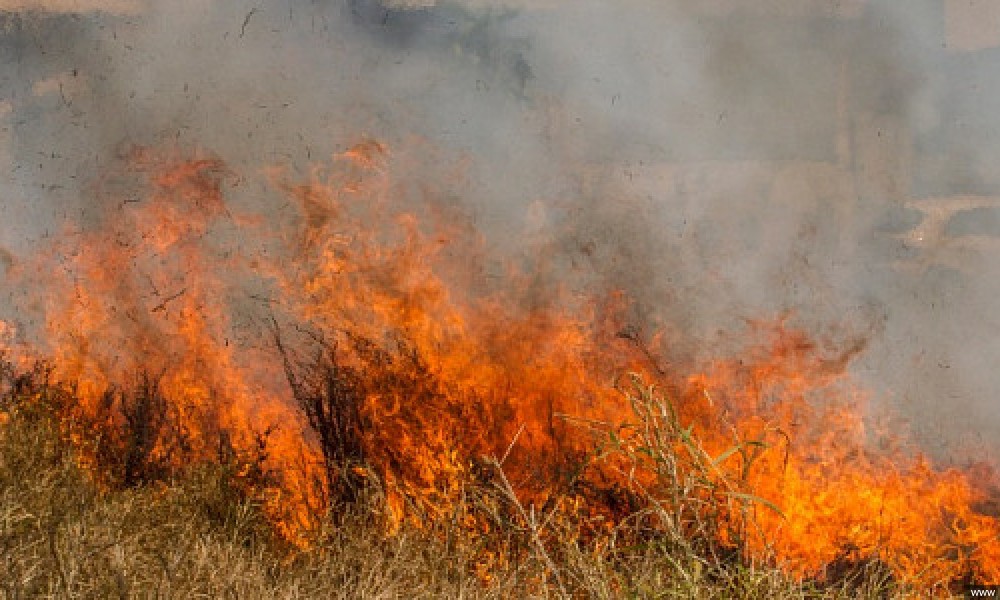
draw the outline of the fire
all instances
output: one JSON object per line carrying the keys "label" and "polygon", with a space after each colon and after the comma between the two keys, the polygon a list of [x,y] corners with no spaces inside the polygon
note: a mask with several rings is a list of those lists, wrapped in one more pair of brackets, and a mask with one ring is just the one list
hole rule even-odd
{"label": "fire", "polygon": [[[899,579],[932,589],[966,577],[1000,582],[1000,520],[977,509],[985,497],[967,473],[938,469],[901,439],[877,449],[865,425],[865,397],[844,374],[863,342],[824,345],[780,321],[750,326],[745,351],[694,368],[658,363],[663,336],[644,336],[626,325],[627,294],[616,290],[585,298],[555,286],[539,292],[532,275],[511,267],[502,287],[485,290],[474,285],[481,246],[470,225],[393,180],[393,157],[383,144],[367,140],[297,182],[280,168],[268,171],[273,193],[297,212],[283,221],[234,212],[225,199],[240,181],[218,158],[136,150],[124,175],[99,181],[94,194],[115,200],[96,229],[68,227],[46,253],[20,263],[11,275],[45,295],[34,299],[45,318],[44,335],[25,353],[49,359],[58,379],[75,384],[90,419],[125,419],[113,391],[144,376],[162,414],[147,454],[166,469],[227,454],[256,456],[269,472],[271,513],[290,538],[304,531],[336,490],[372,478],[383,486],[389,531],[406,521],[419,525],[454,516],[469,482],[488,465],[499,469],[519,503],[586,518],[586,536],[598,537],[638,499],[668,508],[661,518],[681,527],[710,523],[721,546],[739,547],[751,560],[769,559],[801,577],[831,577],[835,564],[878,560]],[[675,488],[664,483],[692,482],[692,520],[683,522]],[[679,458],[668,480],[656,453]],[[468,514],[465,526],[474,533],[487,525]]]}
{"label": "fire", "polygon": [[758,431],[765,426],[788,435],[782,442],[786,454],[764,454],[749,482],[755,493],[776,503],[782,512],[759,511],[760,536],[751,539],[758,549],[769,548],[794,572],[805,574],[821,572],[840,561],[879,560],[898,575],[924,589],[973,574],[979,581],[996,581],[1000,573],[995,555],[1000,546],[1000,524],[995,515],[980,514],[974,507],[985,499],[966,474],[953,470],[936,470],[925,457],[899,439],[888,439],[887,448],[874,449],[862,418],[864,397],[843,379],[844,356],[825,360],[804,334],[779,328],[771,332],[772,341],[738,360],[714,365],[707,375],[692,380],[695,390],[704,389],[723,404],[746,412],[737,418],[737,430]]}

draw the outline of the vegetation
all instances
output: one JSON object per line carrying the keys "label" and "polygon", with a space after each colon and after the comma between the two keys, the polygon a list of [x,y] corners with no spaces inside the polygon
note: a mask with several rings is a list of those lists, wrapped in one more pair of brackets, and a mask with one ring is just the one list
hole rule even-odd
{"label": "vegetation", "polygon": [[[419,526],[405,521],[391,534],[377,515],[383,514],[378,484],[327,478],[334,491],[326,514],[304,545],[287,542],[266,515],[262,501],[272,483],[259,459],[221,447],[217,459],[193,463],[177,460],[184,452],[183,434],[162,435],[171,428],[170,415],[152,377],[107,396],[103,418],[84,418],[74,410],[74,389],[51,381],[43,368],[20,374],[5,364],[0,380],[0,598],[549,598],[884,598],[905,595],[876,564],[848,564],[832,582],[796,582],[766,563],[754,564],[732,550],[739,531],[728,545],[712,537],[718,528],[706,523],[705,502],[736,503],[737,508],[759,501],[743,493],[738,482],[718,479],[690,429],[682,428],[668,402],[640,384],[625,391],[638,421],[612,430],[600,423],[588,423],[601,441],[592,460],[612,460],[623,469],[642,462],[655,476],[631,514],[602,537],[581,535],[580,524],[522,504],[503,472],[503,456],[484,459],[479,479],[469,484],[455,518]],[[327,395],[297,379],[300,398],[314,426],[328,423],[325,459],[334,470],[338,461],[362,461],[342,423],[355,417],[333,412],[332,398],[350,396],[331,370],[325,372]],[[731,451],[752,462],[754,443],[740,443]],[[476,518],[476,535],[458,518],[459,514]],[[178,442],[155,452],[153,439]]]}

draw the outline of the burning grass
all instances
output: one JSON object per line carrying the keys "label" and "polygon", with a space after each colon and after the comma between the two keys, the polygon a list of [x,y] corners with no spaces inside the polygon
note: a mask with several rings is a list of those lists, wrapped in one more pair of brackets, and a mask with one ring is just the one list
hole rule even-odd
{"label": "burning grass", "polygon": [[[684,522],[682,517],[657,513],[663,508],[654,502],[600,537],[581,538],[582,522],[560,518],[557,503],[542,511],[523,505],[503,473],[502,456],[482,465],[495,471],[466,486],[452,517],[421,527],[403,523],[391,534],[385,530],[384,498],[372,484],[356,488],[351,501],[332,504],[305,548],[288,543],[267,513],[268,482],[252,475],[241,461],[192,464],[165,474],[149,454],[120,456],[124,440],[144,436],[135,420],[84,432],[72,416],[79,407],[72,390],[44,379],[44,370],[15,376],[9,367],[5,374],[0,437],[0,592],[6,598],[41,597],[156,597],[335,598],[458,597],[481,598],[548,597],[848,598],[883,597],[894,589],[882,572],[863,573],[851,584],[823,585],[795,582],[774,568],[748,565],[734,557],[714,556],[692,531],[649,529],[649,517]],[[99,483],[80,451],[119,456],[118,467]],[[697,494],[678,489],[679,501],[694,507]],[[144,383],[129,394],[138,405],[148,390]],[[128,463],[146,475],[138,479],[123,468]]]}
{"label": "burning grass", "polygon": [[[233,174],[212,157],[181,158],[134,152],[121,182],[98,184],[100,194],[142,191],[142,202],[124,202],[95,228],[60,237],[51,249],[12,268],[12,281],[42,291],[42,343],[8,335],[3,387],[4,546],[13,583],[8,595],[210,594],[232,584],[249,596],[657,597],[816,597],[948,594],[967,581],[1000,582],[1000,520],[977,509],[987,497],[963,472],[938,470],[900,438],[873,445],[863,419],[865,396],[846,377],[846,366],[864,343],[822,343],[782,322],[751,324],[742,348],[699,365],[661,365],[666,340],[629,325],[624,292],[569,293],[564,287],[542,285],[546,275],[512,267],[498,290],[476,287],[476,233],[451,212],[396,182],[387,148],[366,141],[295,183],[278,170],[270,173],[275,193],[297,213],[278,223],[231,212],[225,200]],[[256,314],[258,329],[240,340],[235,314]]]}

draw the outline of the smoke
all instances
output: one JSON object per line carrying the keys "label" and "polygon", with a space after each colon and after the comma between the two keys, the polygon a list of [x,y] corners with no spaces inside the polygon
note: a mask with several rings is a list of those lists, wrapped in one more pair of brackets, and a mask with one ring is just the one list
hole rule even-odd
{"label": "smoke", "polygon": [[817,332],[831,325],[872,339],[854,374],[912,418],[915,430],[939,452],[974,434],[987,441],[1000,431],[1000,416],[990,403],[999,386],[991,368],[1000,358],[996,301],[1000,267],[990,259],[1000,246],[1000,175],[994,168],[1000,119],[992,109],[1000,83],[995,41],[980,29],[965,34],[975,4],[940,2],[785,0],[751,3],[732,1],[533,2],[341,0],[283,1],[66,2],[0,2],[0,247],[0,269],[32,251],[65,225],[98,227],[109,209],[94,183],[135,144],[205,149],[226,161],[240,180],[228,194],[233,210],[280,215],[280,202],[268,188],[262,168],[278,164],[300,173],[365,135],[382,140],[413,162],[407,177],[434,182],[434,194],[469,214],[494,254],[573,277],[577,285],[624,289],[634,300],[638,325],[666,324],[679,334],[672,352],[688,358],[711,352],[746,319],[786,314]]}

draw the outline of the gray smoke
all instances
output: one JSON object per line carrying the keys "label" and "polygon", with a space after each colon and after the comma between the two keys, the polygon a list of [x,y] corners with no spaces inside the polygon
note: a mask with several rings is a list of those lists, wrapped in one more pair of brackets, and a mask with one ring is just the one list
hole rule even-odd
{"label": "gray smoke", "polygon": [[[871,337],[871,345],[854,367],[855,375],[908,417],[928,448],[939,453],[973,437],[992,449],[1000,431],[1000,412],[994,407],[1000,349],[996,296],[1000,286],[1000,141],[1000,33],[976,28],[983,5],[939,0],[857,0],[687,1],[683,0],[540,2],[338,0],[122,2],[37,2],[0,2],[0,107],[0,268],[35,248],[67,222],[95,227],[104,212],[93,182],[133,144],[205,148],[226,160],[244,181],[229,199],[239,211],[278,211],[259,169],[281,163],[300,173],[365,135],[399,148],[422,146],[429,150],[413,176],[440,179],[436,192],[469,213],[495,253],[576,276],[581,285],[624,289],[634,298],[637,323],[667,323],[681,334],[673,351],[689,358],[715,351],[722,332],[738,330],[744,319],[791,313],[793,321],[819,332],[829,325]],[[444,176],[461,163],[462,178]]]}

